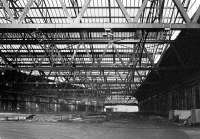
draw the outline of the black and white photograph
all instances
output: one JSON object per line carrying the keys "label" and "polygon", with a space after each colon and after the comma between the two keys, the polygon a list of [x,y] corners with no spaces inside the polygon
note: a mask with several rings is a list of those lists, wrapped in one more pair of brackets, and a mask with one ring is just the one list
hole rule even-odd
{"label": "black and white photograph", "polygon": [[0,0],[0,139],[200,139],[200,0]]}

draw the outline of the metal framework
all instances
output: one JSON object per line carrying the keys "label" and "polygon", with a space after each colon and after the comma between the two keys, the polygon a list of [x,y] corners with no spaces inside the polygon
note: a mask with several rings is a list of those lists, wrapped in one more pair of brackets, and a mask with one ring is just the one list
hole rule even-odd
{"label": "metal framework", "polygon": [[[1,69],[16,69],[31,75],[41,75],[41,70],[43,76],[56,82],[57,83],[64,82],[80,86],[87,90],[94,90],[101,93],[108,91],[109,95],[113,93],[121,91],[121,94],[134,94],[135,90],[142,84],[149,72],[156,69],[156,65],[163,52],[174,42],[175,36],[179,31],[187,29],[200,29],[200,25],[197,22],[200,15],[200,8],[194,10],[195,1],[191,0],[97,0],[6,0],[0,0],[0,65]],[[196,11],[192,19],[189,15],[191,9]]]}

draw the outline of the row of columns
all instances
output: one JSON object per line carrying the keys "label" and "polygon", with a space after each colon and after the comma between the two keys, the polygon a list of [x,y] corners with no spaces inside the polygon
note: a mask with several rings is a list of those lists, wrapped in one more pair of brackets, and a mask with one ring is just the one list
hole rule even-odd
{"label": "row of columns", "polygon": [[72,102],[74,103],[70,103],[61,99],[48,97],[41,97],[22,95],[10,94],[6,94],[4,95],[0,95],[0,112],[15,112],[34,113],[47,113],[70,112],[74,112],[78,111],[83,112],[102,112],[104,108],[104,106],[103,105],[95,104],[90,104],[82,103],[75,101]]}

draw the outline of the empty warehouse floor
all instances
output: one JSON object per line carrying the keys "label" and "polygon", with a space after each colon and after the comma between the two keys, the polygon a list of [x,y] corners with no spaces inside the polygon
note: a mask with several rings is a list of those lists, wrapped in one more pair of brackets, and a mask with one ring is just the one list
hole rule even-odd
{"label": "empty warehouse floor", "polygon": [[161,139],[159,138],[166,139],[189,139],[189,137],[192,139],[200,139],[200,129],[190,129],[178,128],[174,126],[158,124],[150,123],[148,121],[144,121],[141,125],[134,121],[125,121],[117,121],[101,123],[92,123],[94,124],[88,123],[45,123],[23,122],[0,122],[0,137],[3,139],[82,139],[138,139]]}
{"label": "empty warehouse floor", "polygon": [[169,122],[164,118],[160,118],[159,116],[148,116],[132,115],[132,117],[128,117],[122,118],[124,116],[120,114],[120,118],[113,117],[112,120],[99,123],[83,122],[39,122],[17,121],[19,122],[13,121],[0,121],[0,135],[1,139],[200,139],[200,129],[197,127],[188,127],[178,126],[173,124]]}

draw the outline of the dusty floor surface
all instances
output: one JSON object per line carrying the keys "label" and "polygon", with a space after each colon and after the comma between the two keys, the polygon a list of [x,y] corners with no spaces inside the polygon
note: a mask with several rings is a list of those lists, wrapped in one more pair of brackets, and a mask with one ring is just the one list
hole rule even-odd
{"label": "dusty floor surface", "polygon": [[62,122],[54,123],[46,122],[42,123],[36,122],[20,121],[16,122],[12,121],[0,121],[0,139],[200,139],[200,128],[182,127],[178,127],[169,123],[161,121],[156,121],[153,119],[140,120],[136,119],[116,119],[114,120],[108,121],[101,123],[91,123],[69,122]]}

